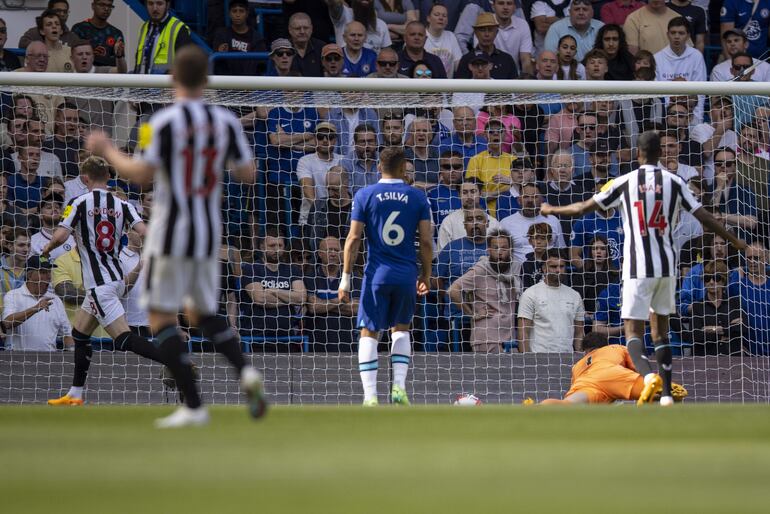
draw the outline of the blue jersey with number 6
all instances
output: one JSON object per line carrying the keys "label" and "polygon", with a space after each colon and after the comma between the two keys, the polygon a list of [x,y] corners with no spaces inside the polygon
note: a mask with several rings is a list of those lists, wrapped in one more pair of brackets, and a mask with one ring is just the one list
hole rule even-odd
{"label": "blue jersey with number 6", "polygon": [[365,270],[366,281],[370,284],[414,284],[417,278],[417,258],[415,244],[420,220],[431,220],[430,206],[425,193],[397,179],[381,179],[378,183],[361,189],[354,197],[352,212],[352,219],[365,224],[365,233],[368,245],[368,259]]}

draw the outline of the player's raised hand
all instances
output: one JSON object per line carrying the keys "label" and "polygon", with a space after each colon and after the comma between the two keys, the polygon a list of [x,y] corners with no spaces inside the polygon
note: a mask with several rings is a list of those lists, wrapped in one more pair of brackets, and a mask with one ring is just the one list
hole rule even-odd
{"label": "player's raised hand", "polygon": [[105,132],[97,130],[90,133],[87,138],[85,144],[86,150],[100,157],[103,157],[105,149],[111,145],[112,145],[112,141],[108,135]]}
{"label": "player's raised hand", "polygon": [[552,206],[547,203],[543,203],[540,208],[540,212],[544,217],[553,213],[553,209]]}

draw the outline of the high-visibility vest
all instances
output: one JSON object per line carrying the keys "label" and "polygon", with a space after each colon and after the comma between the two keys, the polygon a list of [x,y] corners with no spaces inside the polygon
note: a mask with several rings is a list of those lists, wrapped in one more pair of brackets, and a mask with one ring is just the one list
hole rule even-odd
{"label": "high-visibility vest", "polygon": [[[156,37],[151,54],[152,62],[149,68],[150,74],[164,74],[169,71],[174,60],[176,39],[179,33],[186,25],[176,17],[170,16],[160,34]],[[146,21],[142,26],[140,33],[136,56],[136,71],[138,72],[142,70],[144,66],[143,60],[145,43],[147,37],[150,29],[150,21]]]}

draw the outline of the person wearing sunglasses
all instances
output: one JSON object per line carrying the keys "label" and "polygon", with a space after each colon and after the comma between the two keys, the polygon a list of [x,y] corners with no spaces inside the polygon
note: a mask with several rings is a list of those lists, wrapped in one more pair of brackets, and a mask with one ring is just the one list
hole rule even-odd
{"label": "person wearing sunglasses", "polygon": [[724,262],[716,261],[708,261],[704,268],[705,298],[694,303],[692,309],[692,332],[693,354],[697,356],[708,355],[737,355],[741,353],[741,310],[738,296],[728,295],[727,285],[728,279],[728,269]]}
{"label": "person wearing sunglasses", "polygon": [[711,184],[715,176],[714,155],[715,149],[726,147],[737,148],[738,136],[735,130],[735,116],[732,99],[727,96],[711,96],[709,102],[710,107],[709,114],[709,121],[696,125],[689,131],[691,140],[700,144],[703,164],[702,177]]}
{"label": "person wearing sunglasses", "polygon": [[747,184],[739,184],[737,178],[737,159],[735,150],[729,147],[720,147],[714,154],[714,165],[715,171],[714,188],[712,196],[714,207],[722,213],[723,221],[729,225],[737,227],[741,230],[751,230],[757,227],[759,215],[755,193]]}
{"label": "person wearing sunglasses", "polygon": [[[727,56],[726,60],[714,66],[711,72],[710,81],[728,81],[733,79],[732,66],[732,58],[739,53],[747,52],[749,47],[749,42],[746,35],[742,30],[732,29],[728,29],[722,33],[722,45],[723,53]],[[752,57],[752,63],[757,66],[754,71],[753,79],[759,82],[770,81],[770,64]]]}
{"label": "person wearing sunglasses", "polygon": [[[425,45],[427,38],[427,34],[425,26],[422,22],[416,21],[411,21],[406,26],[404,37],[404,47],[399,53],[399,72],[417,78],[409,73],[416,68],[418,62],[422,62],[431,72],[431,78],[447,78],[446,71],[440,58],[425,50]],[[418,78],[426,78],[424,75]]]}
{"label": "person wearing sunglasses", "polygon": [[0,72],[12,71],[21,67],[21,63],[18,57],[10,52],[6,52],[4,48],[7,41],[7,26],[5,21],[0,17]]}
{"label": "person wearing sunglasses", "polygon": [[326,186],[326,175],[331,168],[340,164],[342,156],[334,152],[335,145],[337,141],[337,129],[333,123],[323,122],[316,125],[315,137],[316,141],[315,152],[307,154],[298,160],[296,172],[302,191],[302,201],[299,219],[300,225],[309,225],[312,232],[315,226],[310,218],[311,214],[321,211],[328,197],[328,192]]}
{"label": "person wearing sunglasses", "polygon": [[271,50],[269,56],[272,63],[272,69],[267,71],[267,75],[284,77],[289,75],[292,71],[293,60],[296,53],[290,41],[284,38],[278,38],[271,45]]}
{"label": "person wearing sunglasses", "polygon": [[410,78],[419,79],[429,79],[433,78],[432,73],[430,69],[424,61],[417,61],[409,72]]}
{"label": "person wearing sunglasses", "polygon": [[399,57],[395,50],[389,47],[388,48],[384,48],[378,53],[376,61],[376,69],[366,77],[368,78],[409,78],[408,76],[398,72],[399,66]]}
{"label": "person wearing sunglasses", "polygon": [[342,48],[336,44],[329,43],[322,48],[321,55],[322,56],[321,65],[323,69],[323,77],[343,77],[342,73],[344,62],[344,56]]}

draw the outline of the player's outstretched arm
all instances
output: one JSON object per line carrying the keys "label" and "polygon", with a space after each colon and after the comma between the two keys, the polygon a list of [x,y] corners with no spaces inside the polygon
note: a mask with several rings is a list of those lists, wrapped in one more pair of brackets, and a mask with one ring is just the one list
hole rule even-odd
{"label": "player's outstretched arm", "polygon": [[541,214],[545,216],[550,215],[573,217],[581,217],[585,214],[602,209],[597,202],[592,198],[582,202],[578,202],[564,206],[553,206],[546,203],[542,204],[540,210]]}
{"label": "player's outstretched arm", "polygon": [[744,250],[747,246],[746,242],[740,239],[726,229],[723,224],[716,220],[712,214],[704,208],[702,206],[694,212],[694,216],[699,220],[706,229],[720,236],[724,239],[730,242],[733,247],[740,251]]}
{"label": "player's outstretched arm", "polygon": [[419,224],[419,251],[421,266],[421,271],[417,285],[417,291],[419,295],[426,295],[430,289],[431,270],[433,258],[433,241],[432,236],[433,228],[430,220],[421,220]]}
{"label": "player's outstretched arm", "polygon": [[60,226],[56,228],[52,237],[48,244],[44,247],[41,253],[42,256],[47,257],[50,255],[50,252],[62,245],[66,241],[70,234],[70,230],[64,227]]}
{"label": "player's outstretched arm", "polygon": [[118,176],[138,185],[143,186],[151,184],[156,169],[153,165],[138,159],[134,159],[117,148],[109,137],[103,132],[99,131],[95,131],[88,135],[85,146],[87,150],[98,156],[105,158],[115,169]]}
{"label": "player's outstretched arm", "polygon": [[352,220],[349,232],[345,242],[343,253],[343,266],[342,275],[338,290],[338,299],[346,303],[350,301],[350,294],[351,276],[354,263],[358,255],[365,225],[363,222]]}

